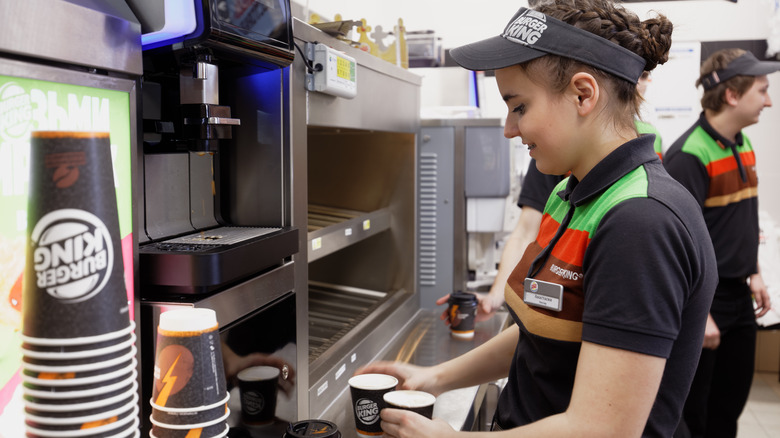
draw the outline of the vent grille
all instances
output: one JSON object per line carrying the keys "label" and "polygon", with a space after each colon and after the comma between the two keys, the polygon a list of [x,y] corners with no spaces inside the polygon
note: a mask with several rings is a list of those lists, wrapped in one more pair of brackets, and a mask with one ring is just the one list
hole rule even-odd
{"label": "vent grille", "polygon": [[419,158],[419,184],[418,203],[419,217],[418,265],[419,286],[436,286],[437,258],[437,208],[436,201],[438,193],[438,154],[422,152]]}

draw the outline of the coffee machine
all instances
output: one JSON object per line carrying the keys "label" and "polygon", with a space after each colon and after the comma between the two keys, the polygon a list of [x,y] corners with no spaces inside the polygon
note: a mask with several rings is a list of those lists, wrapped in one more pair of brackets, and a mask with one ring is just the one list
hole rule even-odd
{"label": "coffee machine", "polygon": [[[300,249],[300,233],[292,224],[292,180],[289,125],[288,68],[294,57],[289,0],[215,0],[159,1],[127,0],[142,24],[143,59],[142,106],[143,141],[137,153],[143,190],[136,202],[138,210],[140,299],[142,335],[142,423],[148,431],[157,323],[162,312],[183,306],[213,309],[217,315],[225,358],[279,358],[285,365],[280,371],[287,390],[279,395],[274,424],[279,428],[297,419],[298,399],[294,373],[298,365],[293,257]],[[279,436],[272,425],[261,432],[244,432],[240,419],[241,408],[236,387],[227,405],[232,411],[228,422],[234,435]],[[234,379],[235,366],[225,366],[229,388]]]}

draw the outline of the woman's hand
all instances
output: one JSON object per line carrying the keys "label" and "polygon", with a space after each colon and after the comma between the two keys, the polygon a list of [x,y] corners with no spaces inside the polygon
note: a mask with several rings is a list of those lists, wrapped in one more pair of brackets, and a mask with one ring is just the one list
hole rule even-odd
{"label": "woman's hand", "polygon": [[703,344],[703,348],[708,349],[715,349],[719,346],[720,340],[720,332],[718,327],[711,315],[708,315],[705,330]]}
{"label": "woman's hand", "polygon": [[421,415],[411,411],[387,408],[382,410],[380,415],[382,420],[381,425],[385,437],[396,438],[445,438],[454,436],[455,432],[448,423],[440,419],[435,419],[431,420]]}
{"label": "woman's hand", "polygon": [[399,380],[398,389],[418,390],[428,392],[437,396],[444,391],[438,387],[438,379],[434,367],[423,367],[400,362],[378,361],[369,364],[357,370],[355,374],[363,374],[374,373],[391,375],[395,377]]}
{"label": "woman's hand", "polygon": [[750,280],[749,284],[756,306],[755,312],[757,318],[766,314],[771,309],[771,302],[767,287],[764,282],[760,273],[757,273],[750,276]]}

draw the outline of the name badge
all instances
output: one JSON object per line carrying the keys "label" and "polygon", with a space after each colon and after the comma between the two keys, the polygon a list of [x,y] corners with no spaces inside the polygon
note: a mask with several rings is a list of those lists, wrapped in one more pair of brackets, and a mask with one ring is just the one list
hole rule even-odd
{"label": "name badge", "polygon": [[524,295],[523,300],[526,304],[550,310],[558,311],[562,311],[563,286],[560,284],[542,281],[527,277],[524,281]]}

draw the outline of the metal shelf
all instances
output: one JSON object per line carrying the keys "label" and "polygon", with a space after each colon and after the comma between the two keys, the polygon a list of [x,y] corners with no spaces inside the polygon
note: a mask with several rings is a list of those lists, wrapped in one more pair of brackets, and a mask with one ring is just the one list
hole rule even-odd
{"label": "metal shelf", "polygon": [[311,262],[377,234],[390,228],[391,216],[389,209],[385,208],[368,213],[364,212],[310,204],[308,208],[308,261]]}
{"label": "metal shelf", "polygon": [[348,332],[363,320],[373,311],[387,295],[387,293],[338,285],[332,285],[318,282],[310,281],[309,286],[309,361],[313,362],[325,351],[337,342]]}

